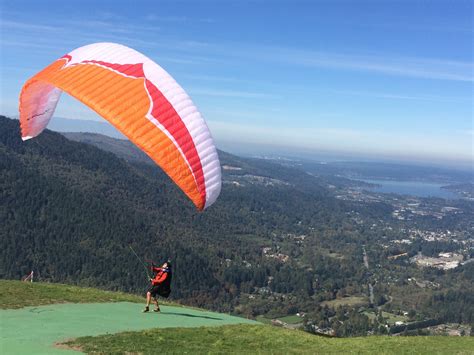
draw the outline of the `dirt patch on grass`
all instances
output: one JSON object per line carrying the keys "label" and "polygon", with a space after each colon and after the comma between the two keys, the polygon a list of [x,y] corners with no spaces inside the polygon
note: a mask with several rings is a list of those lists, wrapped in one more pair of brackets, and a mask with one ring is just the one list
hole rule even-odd
{"label": "dirt patch on grass", "polygon": [[72,342],[76,339],[74,338],[69,338],[71,339],[67,339],[60,342],[55,342],[53,347],[66,350],[72,350],[84,353],[84,352],[81,346],[77,345],[70,345],[67,343]]}

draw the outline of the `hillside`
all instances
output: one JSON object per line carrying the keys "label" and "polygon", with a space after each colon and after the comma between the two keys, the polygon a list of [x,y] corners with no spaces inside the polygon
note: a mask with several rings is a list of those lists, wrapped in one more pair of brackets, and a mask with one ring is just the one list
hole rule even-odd
{"label": "hillside", "polygon": [[[228,302],[243,283],[255,278],[262,287],[267,285],[267,276],[286,270],[286,266],[272,260],[261,260],[261,247],[271,243],[272,235],[304,233],[311,226],[340,225],[343,220],[344,205],[332,198],[310,176],[293,169],[281,169],[277,165],[260,161],[244,160],[228,155],[223,155],[223,164],[236,167],[231,177],[225,178],[222,195],[214,207],[205,213],[197,213],[184,196],[155,165],[128,162],[93,146],[68,140],[61,135],[47,130],[36,139],[21,143],[17,121],[2,117],[0,123],[1,219],[7,221],[1,228],[3,256],[0,260],[0,277],[19,278],[35,268],[43,280],[100,286],[108,289],[130,291],[142,291],[146,282],[143,271],[128,249],[129,244],[147,259],[160,260],[171,257],[180,276],[174,281],[173,296],[190,302],[195,305],[220,306],[224,310],[231,306]],[[296,271],[285,287],[295,290],[309,288],[307,270]],[[222,269],[230,260],[234,271]],[[257,263],[256,268],[248,269],[245,263]]]}
{"label": "hillside", "polygon": [[[218,150],[220,160],[222,168],[224,184],[234,184],[239,183],[243,185],[254,184],[269,186],[274,186],[276,185],[289,187],[300,191],[306,194],[311,193],[315,198],[327,197],[330,195],[325,187],[327,182],[305,173],[301,170],[293,167],[287,167],[260,159],[255,159],[239,157],[220,150]],[[154,162],[131,142],[127,140],[113,138],[99,134],[91,133],[78,133],[70,132],[61,134],[73,141],[84,143],[95,146],[105,151],[113,153],[117,156],[131,163],[145,163],[149,165],[155,166]]]}
{"label": "hillside", "polygon": [[[0,228],[0,277],[18,279],[34,270],[38,280],[56,282],[143,294],[147,281],[143,268],[129,250],[130,244],[143,259],[159,262],[170,256],[175,267],[171,298],[181,303],[306,329],[311,332],[348,336],[408,332],[428,334],[427,326],[437,324],[452,328],[460,334],[469,334],[474,317],[474,263],[468,262],[474,255],[471,248],[474,204],[467,201],[445,201],[441,199],[417,199],[369,193],[343,178],[322,173],[310,175],[298,168],[260,159],[250,159],[219,152],[223,169],[223,189],[217,203],[203,213],[199,213],[156,165],[152,164],[127,141],[87,134],[68,135],[73,141],[48,130],[35,139],[24,142],[20,141],[17,121],[0,116],[0,217],[3,222]],[[445,266],[452,258],[458,267],[447,269],[420,266],[417,260]],[[440,253],[447,256],[437,260]]]}
{"label": "hillside", "polygon": [[[404,354],[469,354],[474,345],[474,338],[430,337],[401,337],[375,336],[360,338],[340,339],[317,336],[295,330],[289,330],[256,323],[222,314],[206,312],[201,310],[164,306],[162,314],[143,314],[137,311],[140,306],[130,302],[139,299],[132,295],[66,285],[23,282],[0,280],[0,312],[1,348],[5,351],[17,353],[68,353],[70,348],[88,353],[133,353],[154,354],[159,349],[160,353],[207,353],[298,353],[325,354],[329,353]],[[8,309],[16,306],[11,302],[14,294],[26,295],[28,307],[20,309]],[[23,331],[17,332],[20,323]]]}
{"label": "hillside", "polygon": [[157,329],[139,332],[128,332],[115,335],[106,335],[94,337],[85,337],[66,342],[68,346],[79,348],[86,352],[113,353],[128,353],[155,354],[158,348],[164,354],[186,353],[199,354],[220,354],[224,353],[241,354],[349,354],[473,354],[474,339],[470,337],[465,337],[458,339],[450,337],[398,337],[376,336],[340,339],[323,337],[309,334],[298,330],[288,330],[266,325],[231,325],[212,328],[186,329]]}
{"label": "hillside", "polygon": [[[128,294],[103,291],[91,288],[83,288],[67,285],[0,280],[0,347],[2,354],[44,354],[67,353],[64,347],[54,345],[79,336],[90,336],[147,330],[155,328],[176,328],[217,327],[225,325],[246,324],[255,324],[257,323],[243,318],[165,303],[161,303],[161,313],[143,313],[143,298]],[[21,307],[15,302],[14,294],[18,303],[18,295],[23,295]]]}
{"label": "hillside", "polygon": [[62,303],[87,303],[110,302],[130,302],[143,303],[143,298],[136,295],[119,292],[114,292],[101,290],[94,288],[79,287],[70,285],[51,283],[38,283],[22,282],[14,280],[4,280],[0,279],[0,309],[17,309],[25,307],[37,306]]}

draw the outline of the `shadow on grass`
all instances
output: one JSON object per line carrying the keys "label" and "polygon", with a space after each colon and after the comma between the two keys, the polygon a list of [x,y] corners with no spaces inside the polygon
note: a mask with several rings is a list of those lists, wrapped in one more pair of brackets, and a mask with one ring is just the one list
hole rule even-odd
{"label": "shadow on grass", "polygon": [[29,312],[38,314],[41,313],[46,312],[50,312],[54,310],[50,309],[41,309],[41,310],[37,308],[33,308],[29,310]]}
{"label": "shadow on grass", "polygon": [[222,318],[213,317],[207,316],[195,315],[187,313],[166,312],[164,312],[162,311],[161,314],[171,315],[188,317],[195,318],[200,318],[214,320],[222,320]]}

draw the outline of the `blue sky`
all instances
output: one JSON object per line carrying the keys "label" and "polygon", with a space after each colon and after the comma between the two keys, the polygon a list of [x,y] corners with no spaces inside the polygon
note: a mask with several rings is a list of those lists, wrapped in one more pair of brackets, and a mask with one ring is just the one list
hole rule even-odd
{"label": "blue sky", "polygon": [[[1,79],[0,114],[17,115],[18,95],[25,80],[60,56],[85,44],[107,41],[121,43],[136,49],[158,62],[187,90],[206,118],[219,147],[233,151],[250,150],[255,153],[279,153],[315,155],[322,153],[352,155],[374,159],[393,159],[473,165],[473,9],[470,1],[341,1],[128,1],[3,1],[1,5]],[[96,114],[71,98],[63,97],[56,113],[58,117],[100,120]]]}

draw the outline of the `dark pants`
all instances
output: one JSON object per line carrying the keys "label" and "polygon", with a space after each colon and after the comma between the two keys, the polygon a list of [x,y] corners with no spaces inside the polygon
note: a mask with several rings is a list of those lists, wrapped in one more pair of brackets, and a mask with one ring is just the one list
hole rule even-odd
{"label": "dark pants", "polygon": [[150,292],[151,296],[155,298],[157,298],[157,296],[162,296],[160,297],[168,298],[170,291],[169,289],[165,289],[162,285],[151,285],[147,292]]}

